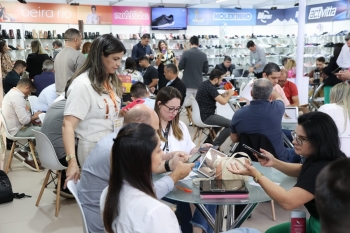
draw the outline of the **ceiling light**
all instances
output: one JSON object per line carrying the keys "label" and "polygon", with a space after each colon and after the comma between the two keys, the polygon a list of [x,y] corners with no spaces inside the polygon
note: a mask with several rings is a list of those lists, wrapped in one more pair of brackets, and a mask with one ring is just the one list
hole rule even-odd
{"label": "ceiling light", "polygon": [[240,1],[238,0],[238,3],[236,7],[235,5],[235,9],[240,10],[242,10],[242,8],[240,4]]}
{"label": "ceiling light", "polygon": [[224,2],[228,0],[216,0],[216,3]]}
{"label": "ceiling light", "polygon": [[271,10],[276,10],[278,8],[276,7],[271,7]]}

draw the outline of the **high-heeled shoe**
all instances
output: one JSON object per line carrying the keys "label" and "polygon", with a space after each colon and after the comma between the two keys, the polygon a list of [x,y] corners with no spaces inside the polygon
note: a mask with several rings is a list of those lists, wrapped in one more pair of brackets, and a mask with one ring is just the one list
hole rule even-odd
{"label": "high-heeled shoe", "polygon": [[53,38],[56,39],[57,37],[57,35],[56,30],[53,30]]}
{"label": "high-heeled shoe", "polygon": [[13,30],[11,28],[9,31],[9,38],[11,39],[15,39]]}
{"label": "high-heeled shoe", "polygon": [[16,48],[19,50],[24,50],[21,46],[17,44]]}
{"label": "high-heeled shoe", "polygon": [[29,39],[29,32],[27,31],[26,30],[24,35],[25,39]]}
{"label": "high-heeled shoe", "polygon": [[40,30],[38,31],[39,37],[37,38],[41,39],[44,38],[43,35],[43,34],[42,30]]}
{"label": "high-heeled shoe", "polygon": [[96,34],[95,38],[99,37],[100,36],[99,32],[96,32]]}
{"label": "high-heeled shoe", "polygon": [[44,31],[43,36],[44,39],[47,39],[48,37],[48,32],[46,31]]}
{"label": "high-heeled shoe", "polygon": [[87,40],[88,38],[88,33],[86,32],[84,32],[84,40]]}
{"label": "high-heeled shoe", "polygon": [[48,31],[47,33],[47,37],[48,39],[52,39],[52,36],[51,31]]}

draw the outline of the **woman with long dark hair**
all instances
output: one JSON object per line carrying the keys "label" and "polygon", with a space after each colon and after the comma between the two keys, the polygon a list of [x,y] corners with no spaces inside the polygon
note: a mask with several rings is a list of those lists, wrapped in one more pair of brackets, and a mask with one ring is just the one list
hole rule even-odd
{"label": "woman with long dark hair", "polygon": [[123,70],[123,74],[131,76],[131,79],[133,83],[138,82],[138,81],[143,82],[143,77],[140,71],[137,70],[137,66],[133,58],[132,57],[128,57],[125,62],[125,69]]}
{"label": "woman with long dark hair", "polygon": [[336,61],[337,61],[338,58],[342,48],[344,44],[342,43],[338,43],[334,45],[334,48],[333,55],[330,59],[330,61],[327,66],[323,68],[323,74],[327,77],[323,80],[324,86],[324,103],[326,104],[330,103],[330,92],[331,88],[337,84],[342,82],[342,80],[338,79],[334,73],[338,73],[336,71],[339,67]]}
{"label": "woman with long dark hair", "polygon": [[118,124],[118,117],[121,105],[121,101],[122,91],[121,82],[117,76],[116,72],[121,64],[122,57],[125,53],[125,47],[121,42],[111,35],[105,34],[95,39],[92,44],[90,52],[83,66],[75,72],[72,78],[72,83],[67,92],[67,101],[64,114],[63,129],[63,140],[66,153],[69,164],[67,172],[67,181],[74,178],[77,179],[79,173],[79,169],[77,165],[75,147],[75,138],[78,138],[78,145],[77,152],[80,164],[82,167],[86,158],[97,142],[107,135],[113,132]]}
{"label": "woman with long dark hair", "polygon": [[165,65],[170,64],[175,64],[177,67],[177,61],[175,55],[175,54],[172,50],[168,49],[168,45],[167,44],[164,40],[160,40],[158,44],[158,51],[156,59],[156,64],[158,67],[158,80],[159,78],[158,85],[158,90],[159,90],[164,87],[165,87],[168,82],[168,81],[165,77],[164,73],[164,69]]}
{"label": "woman with long dark hair", "polygon": [[[315,192],[316,178],[322,169],[333,161],[347,156],[340,150],[340,141],[338,135],[338,130],[336,125],[330,116],[321,112],[312,112],[301,115],[298,119],[298,124],[295,131],[292,132],[295,153],[302,155],[305,159],[304,164],[296,164],[288,163],[278,160],[271,154],[264,150],[260,150],[269,160],[262,159],[257,157],[261,165],[268,167],[273,167],[289,176],[297,177],[297,182],[295,186],[288,191],[284,189],[267,178],[254,167],[247,163],[243,169],[239,169],[233,162],[227,169],[235,174],[247,175],[253,177],[255,182],[259,183],[266,193],[281,206],[284,210],[292,210],[302,205],[304,205],[310,214],[310,218],[306,222],[306,232],[311,233],[320,233],[320,225],[319,216],[315,202]],[[278,225],[267,230],[266,233],[290,233],[290,222]]]}
{"label": "woman with long dark hair", "polygon": [[[175,87],[167,86],[161,89],[160,89],[157,95],[154,109],[159,118],[159,124],[158,135],[161,140],[161,149],[166,153],[177,151],[182,151],[190,155],[197,153],[199,148],[193,143],[187,126],[180,120],[181,102],[182,97],[180,92]],[[177,211],[181,217],[181,227],[183,232],[189,232],[193,229],[193,233],[204,232],[208,233],[213,232],[211,228],[199,211],[195,209],[193,216],[187,214],[190,207],[187,203],[178,203],[178,207]],[[213,216],[215,216],[216,205],[206,205],[206,207]],[[202,147],[210,147],[213,145],[207,143],[202,145]],[[195,206],[190,206],[194,210]]]}
{"label": "woman with long dark hair", "polygon": [[152,173],[156,171],[162,160],[163,152],[160,147],[160,140],[155,130],[149,125],[138,123],[131,123],[122,128],[115,139],[111,154],[111,169],[109,182],[109,186],[102,192],[100,200],[100,207],[106,232],[111,233],[134,233],[138,232],[151,233],[176,233],[180,232],[179,226],[175,215],[169,207],[157,200],[152,183]]}

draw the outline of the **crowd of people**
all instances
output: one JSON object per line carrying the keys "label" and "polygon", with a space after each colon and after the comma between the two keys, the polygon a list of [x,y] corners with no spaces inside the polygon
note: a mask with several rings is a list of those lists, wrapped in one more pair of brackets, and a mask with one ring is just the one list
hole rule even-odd
{"label": "crowd of people", "polygon": [[[253,154],[252,159],[267,167],[272,167],[289,176],[297,177],[297,182],[291,190],[287,191],[267,178],[249,163],[241,168],[232,161],[226,169],[232,173],[253,177],[271,199],[275,200],[284,210],[292,210],[304,204],[310,215],[306,225],[307,232],[316,233],[332,231],[347,232],[348,182],[345,176],[350,169],[350,162],[340,147],[340,136],[350,136],[350,87],[348,83],[350,62],[350,34],[345,38],[346,44],[337,47],[328,65],[322,57],[316,59],[317,69],[310,73],[310,82],[314,82],[314,73],[320,73],[324,84],[325,104],[316,112],[299,115],[295,131],[283,131],[281,122],[287,106],[300,106],[297,86],[286,78],[294,78],[296,63],[292,60],[286,61],[283,67],[266,61],[264,49],[252,41],[247,42],[247,48],[251,51],[249,72],[258,78],[253,81],[250,103],[235,111],[231,120],[216,113],[216,104],[227,105],[234,93],[232,89],[219,93],[218,89],[227,77],[232,75],[236,67],[228,56],[210,72],[206,54],[199,49],[199,39],[195,36],[190,38],[191,49],[184,51],[178,63],[174,52],[168,48],[166,41],[160,40],[155,55],[149,45],[150,35],[144,34],[132,50],[132,56],[126,59],[124,68],[120,65],[127,50],[120,40],[109,34],[99,36],[91,43],[82,44],[82,35],[77,29],[68,29],[64,34],[65,44],[63,48],[61,42],[53,41],[54,55],[51,59],[44,51],[39,41],[31,42],[32,52],[25,61],[18,60],[13,64],[7,52],[6,42],[0,40],[0,52],[4,97],[1,111],[10,134],[17,137],[33,136],[33,129],[40,131],[46,135],[53,145],[58,159],[62,165],[68,167],[62,174],[60,192],[63,198],[74,198],[66,186],[69,180],[80,181],[78,196],[84,212],[89,232],[213,232],[211,227],[194,205],[178,202],[176,213],[159,201],[172,191],[176,182],[188,176],[195,164],[185,162],[199,150],[192,140],[188,127],[180,118],[180,111],[192,101],[197,101],[201,119],[205,124],[214,125],[215,137],[207,137],[201,148],[221,147],[226,140],[254,145],[268,160]],[[15,157],[32,170],[38,168],[27,148],[15,150]],[[131,98],[123,110],[123,85],[121,79],[125,76],[130,76],[132,83],[129,93]],[[290,222],[269,228],[268,233],[277,233],[289,232]],[[25,99],[35,91],[39,103],[31,110]],[[286,148],[282,135],[284,133],[290,137],[294,148]],[[216,205],[205,205],[210,214],[215,217]],[[159,174],[169,172],[157,181],[152,181],[152,174]],[[43,123],[38,120],[40,113],[46,113]],[[209,73],[208,80],[203,81],[203,74]],[[244,229],[244,232],[259,232],[253,229]],[[228,232],[243,232],[243,229],[235,229]],[[28,78],[20,77],[26,72],[30,73]],[[179,71],[183,71],[182,80],[178,77]],[[338,208],[332,206],[333,200]],[[334,215],[328,211],[334,209]]]}

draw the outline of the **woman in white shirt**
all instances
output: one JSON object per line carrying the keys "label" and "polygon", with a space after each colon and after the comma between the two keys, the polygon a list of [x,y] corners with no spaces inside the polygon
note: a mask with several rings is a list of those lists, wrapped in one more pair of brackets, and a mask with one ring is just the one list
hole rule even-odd
{"label": "woman in white shirt", "polygon": [[139,81],[143,83],[143,77],[140,71],[137,70],[137,67],[135,61],[130,57],[128,57],[125,62],[125,69],[123,70],[123,74],[131,76],[131,79],[132,83],[135,83]]}
{"label": "woman in white shirt", "polygon": [[169,207],[157,200],[152,183],[152,173],[156,171],[162,160],[163,152],[160,147],[160,140],[155,130],[149,125],[138,123],[131,123],[122,128],[119,132],[114,142],[111,155],[111,171],[110,175],[109,186],[105,188],[101,195],[100,202],[100,206],[104,225],[107,233],[161,233],[165,232],[170,233],[179,233],[180,230],[176,216]]}
{"label": "woman in white shirt", "polygon": [[[159,127],[158,134],[161,140],[161,149],[166,153],[174,151],[183,151],[186,153],[191,155],[197,153],[198,149],[193,142],[187,127],[180,119],[181,105],[181,101],[182,97],[180,92],[175,87],[167,86],[159,90],[156,98],[155,111],[159,118]],[[197,209],[196,211],[194,206],[191,206],[193,217],[187,219],[186,214],[181,211],[180,215],[183,222],[180,223],[183,232],[188,232],[187,228],[185,229],[185,224],[191,223],[193,226],[193,233],[204,232],[209,233],[213,231]],[[205,205],[209,212],[215,217],[215,213],[216,205]],[[186,209],[183,205],[187,205],[187,208],[189,208],[187,203],[178,203],[178,208],[186,212]],[[205,144],[201,147],[211,147],[211,144]],[[182,205],[180,208],[179,205]]]}
{"label": "woman in white shirt", "polygon": [[75,73],[71,79],[73,80],[67,92],[67,101],[64,114],[63,129],[63,140],[68,164],[67,177],[66,181],[78,178],[79,170],[76,159],[75,144],[75,138],[79,139],[77,151],[80,164],[82,167],[85,160],[98,141],[115,130],[116,124],[119,120],[118,116],[121,104],[120,98],[122,95],[121,83],[117,76],[116,72],[121,64],[121,60],[126,51],[124,45],[112,35],[106,34],[95,39],[92,44],[90,52],[83,66]]}
{"label": "woman in white shirt", "polygon": [[349,84],[345,83],[339,83],[332,88],[330,94],[330,104],[326,104],[320,107],[319,111],[323,112],[329,115],[333,119],[337,126],[339,135],[343,135],[350,136],[350,88]]}

